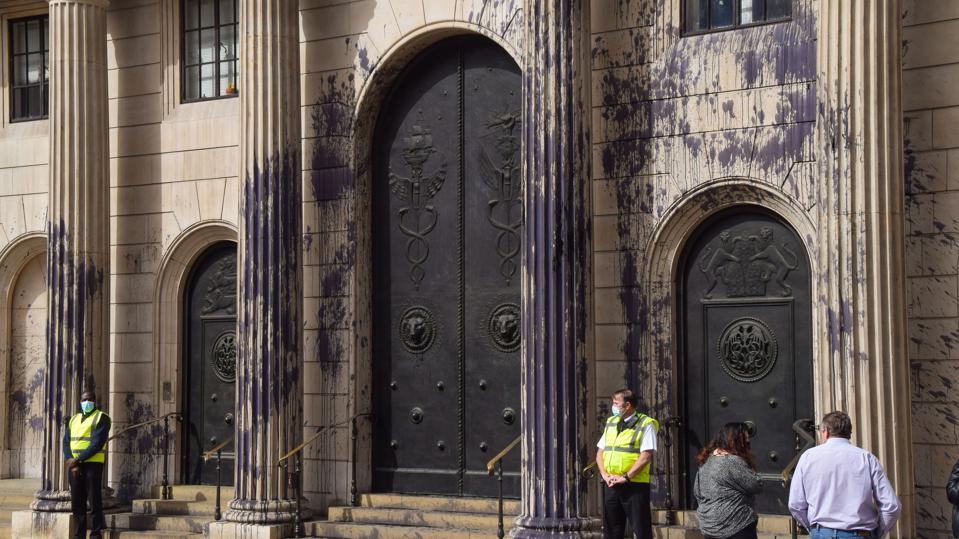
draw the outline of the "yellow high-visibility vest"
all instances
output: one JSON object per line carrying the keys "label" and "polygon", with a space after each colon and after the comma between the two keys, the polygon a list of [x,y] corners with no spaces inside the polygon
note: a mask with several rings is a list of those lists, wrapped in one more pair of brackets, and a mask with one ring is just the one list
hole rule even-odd
{"label": "yellow high-visibility vest", "polygon": [[[95,410],[85,418],[81,412],[72,417],[69,424],[70,434],[70,449],[74,458],[77,457],[90,446],[93,431],[99,422],[100,419],[105,413],[99,410]],[[105,463],[105,457],[106,443],[102,449],[83,462]]]}
{"label": "yellow high-visibility vest", "polygon": [[[618,425],[622,419],[618,416],[614,416],[608,419],[605,428],[603,442],[603,462],[607,473],[614,475],[623,475],[628,472],[639,458],[641,453],[642,435],[644,429],[648,424],[653,424],[655,431],[658,432],[659,424],[657,420],[644,414],[638,414],[638,418],[632,427],[627,427],[618,432]],[[649,463],[630,478],[630,482],[639,483],[650,483],[650,467]]]}

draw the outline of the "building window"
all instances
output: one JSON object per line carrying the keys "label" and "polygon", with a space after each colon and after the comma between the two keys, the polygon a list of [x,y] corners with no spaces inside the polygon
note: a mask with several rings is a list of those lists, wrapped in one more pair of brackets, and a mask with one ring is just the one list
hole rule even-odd
{"label": "building window", "polygon": [[237,52],[238,31],[237,0],[183,0],[181,16],[183,30],[182,39],[182,101],[187,102],[237,96],[236,80],[238,63]]}
{"label": "building window", "polygon": [[10,97],[11,103],[10,122],[16,122],[47,118],[49,113],[48,28],[48,15],[12,20],[9,22],[11,58],[10,63]]}
{"label": "building window", "polygon": [[684,0],[685,11],[684,18],[685,34],[693,34],[724,30],[753,25],[786,20],[790,18],[792,0]]}

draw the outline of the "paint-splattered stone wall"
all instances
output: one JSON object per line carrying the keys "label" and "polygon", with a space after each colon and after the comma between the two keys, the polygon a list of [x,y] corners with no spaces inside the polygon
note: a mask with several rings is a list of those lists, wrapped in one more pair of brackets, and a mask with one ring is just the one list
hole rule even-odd
{"label": "paint-splattered stone wall", "polygon": [[[813,206],[815,193],[813,144],[816,107],[816,41],[814,1],[796,0],[790,22],[696,36],[682,36],[679,0],[592,0],[592,171],[594,220],[595,350],[595,435],[598,439],[600,420],[608,414],[608,395],[620,385],[657,388],[640,396],[644,405],[660,415],[672,397],[668,377],[648,382],[651,372],[670,372],[673,359],[664,353],[657,360],[645,356],[644,341],[669,341],[670,324],[650,324],[649,286],[670,286],[642,274],[651,238],[664,223],[664,217],[693,194],[720,180],[759,184],[782,193],[807,212]],[[707,200],[720,203],[725,193],[719,188]]]}
{"label": "paint-splattered stone wall", "polygon": [[913,431],[915,452],[919,533],[925,537],[949,537],[951,507],[946,499],[943,487],[953,464],[959,456],[959,279],[959,127],[959,3],[924,0],[909,0],[903,6],[903,94],[906,198],[906,265],[911,298],[909,308],[910,359],[913,367]]}
{"label": "paint-splattered stone wall", "polygon": [[[450,33],[472,31],[486,34],[516,52],[521,50],[523,34],[522,1],[446,0],[402,0],[335,2],[324,0],[300,0],[304,119],[304,317],[304,408],[305,436],[313,433],[316,426],[341,423],[357,413],[370,411],[369,286],[365,276],[369,265],[369,207],[369,169],[369,144],[377,109],[393,78],[416,51]],[[307,453],[304,478],[305,494],[313,507],[349,501],[350,477],[350,430],[345,425],[322,437]],[[369,423],[361,419],[358,446],[358,483],[361,490],[369,483]]]}
{"label": "paint-splattered stone wall", "polygon": [[47,307],[46,262],[44,256],[38,255],[29,260],[18,275],[11,300],[10,311],[10,362],[8,387],[10,392],[8,408],[9,419],[2,425],[6,432],[6,445],[0,450],[2,477],[21,478],[39,478],[41,473],[43,425],[43,399],[42,390],[45,372],[45,334]]}
{"label": "paint-splattered stone wall", "polygon": [[[107,20],[109,97],[111,272],[111,357],[110,404],[115,430],[182,407],[177,354],[162,354],[166,346],[178,346],[175,310],[160,311],[156,301],[161,271],[175,272],[190,260],[170,260],[173,247],[196,231],[198,224],[220,222],[225,227],[235,226],[238,206],[237,161],[238,99],[227,99],[195,104],[180,104],[176,64],[179,48],[176,2],[163,0],[111,1]],[[111,484],[121,498],[149,495],[150,487],[160,481],[159,453],[162,429],[157,425],[112,443],[110,456]],[[172,331],[158,332],[163,323],[174,324]]]}

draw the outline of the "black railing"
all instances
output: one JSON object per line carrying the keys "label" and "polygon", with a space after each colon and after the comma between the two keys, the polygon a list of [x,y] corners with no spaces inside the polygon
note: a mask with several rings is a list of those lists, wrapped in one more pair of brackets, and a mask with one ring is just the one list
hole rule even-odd
{"label": "black railing", "polygon": [[682,428],[682,419],[677,416],[667,417],[663,424],[664,427],[661,433],[661,437],[667,454],[666,465],[665,496],[664,504],[666,525],[676,525],[676,512],[672,495],[673,479],[672,477],[673,469],[678,467],[675,462],[676,456],[672,450],[672,428]]}
{"label": "black railing", "polygon": [[221,468],[222,452],[225,447],[234,441],[234,437],[231,438],[202,454],[203,461],[207,461],[215,455],[216,461],[216,484],[215,499],[214,518],[217,522],[222,519],[221,502],[221,491],[222,487],[221,474]]}
{"label": "black railing", "polygon": [[161,489],[161,499],[168,500],[172,498],[172,488],[169,482],[169,439],[170,435],[169,422],[172,417],[177,421],[183,421],[183,416],[178,412],[170,412],[160,417],[140,422],[121,429],[107,439],[108,442],[113,440],[124,434],[158,423],[162,421],[164,426],[163,445],[163,467]]}
{"label": "black railing", "polygon": [[[815,428],[813,420],[805,418],[795,421],[792,426],[792,429],[795,434],[795,448],[796,454],[783,470],[781,477],[783,487],[788,488],[788,487],[800,458],[805,451],[816,445],[815,432]],[[790,534],[793,539],[798,538],[800,525],[793,516],[790,520]]]}
{"label": "black railing", "polygon": [[503,484],[503,467],[502,462],[503,458],[521,442],[522,436],[517,436],[514,440],[487,463],[487,471],[490,476],[496,475],[498,483],[498,527],[497,538],[503,539],[505,535],[504,524],[504,507]]}
{"label": "black railing", "polygon": [[[293,519],[293,537],[304,537],[304,529],[302,521],[301,494],[302,488],[302,451],[323,434],[332,429],[351,423],[351,438],[353,442],[353,477],[351,485],[351,501],[355,503],[355,493],[356,489],[355,474],[356,467],[355,462],[355,444],[357,427],[356,423],[358,418],[371,415],[367,413],[359,413],[349,419],[334,424],[318,427],[315,433],[296,447],[285,454],[277,461],[277,465],[282,468],[287,476],[289,490],[295,498],[295,507]],[[293,471],[290,472],[290,459],[293,459]]]}
{"label": "black railing", "polygon": [[357,420],[362,417],[372,418],[374,416],[370,413],[360,413],[353,416],[351,420],[351,473],[350,496],[350,505],[354,507],[358,505],[357,483],[356,479],[357,463],[357,447],[358,431]]}

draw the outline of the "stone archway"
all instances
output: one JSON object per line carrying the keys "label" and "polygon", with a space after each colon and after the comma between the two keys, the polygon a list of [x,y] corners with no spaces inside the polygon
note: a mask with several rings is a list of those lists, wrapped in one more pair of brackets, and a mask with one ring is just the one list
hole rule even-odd
{"label": "stone archway", "polygon": [[[648,313],[648,322],[642,336],[641,356],[646,358],[644,377],[639,386],[640,393],[648,396],[655,416],[662,418],[680,417],[682,392],[680,372],[681,366],[676,360],[681,352],[681,335],[677,333],[681,325],[679,302],[682,297],[680,271],[683,253],[698,228],[712,217],[733,207],[750,208],[763,208],[776,214],[795,231],[812,265],[818,258],[815,226],[808,213],[793,200],[758,180],[747,178],[714,180],[688,192],[667,209],[646,248],[647,255],[641,273],[645,278],[641,301],[644,312]],[[670,485],[675,499],[682,499],[685,487],[675,467]],[[682,445],[677,443],[668,457],[678,465],[683,461]],[[817,329],[822,323],[820,310],[812,309],[810,326]],[[821,370],[818,357],[814,357],[812,367],[814,379]],[[813,278],[810,288],[811,297],[817,297],[819,282]],[[813,350],[817,349],[821,336],[814,330],[812,336]]]}
{"label": "stone archway", "polygon": [[[173,412],[183,412],[182,394],[184,325],[183,299],[186,293],[190,271],[196,261],[210,246],[223,241],[237,242],[237,232],[234,224],[224,221],[204,221],[184,230],[169,248],[159,268],[155,295],[154,344],[154,355],[156,364],[155,409],[160,416]],[[180,429],[177,429],[177,441],[171,441],[171,478],[179,478],[181,474],[179,452],[182,446]]]}
{"label": "stone archway", "polygon": [[4,426],[0,431],[0,462],[4,463],[0,473],[0,478],[12,477],[16,478],[39,477],[40,469],[30,465],[31,461],[39,463],[39,453],[42,449],[42,441],[37,437],[42,436],[43,424],[33,425],[30,419],[42,415],[42,387],[44,374],[46,311],[46,277],[45,266],[46,236],[42,233],[33,233],[19,237],[0,253],[0,417]]}

